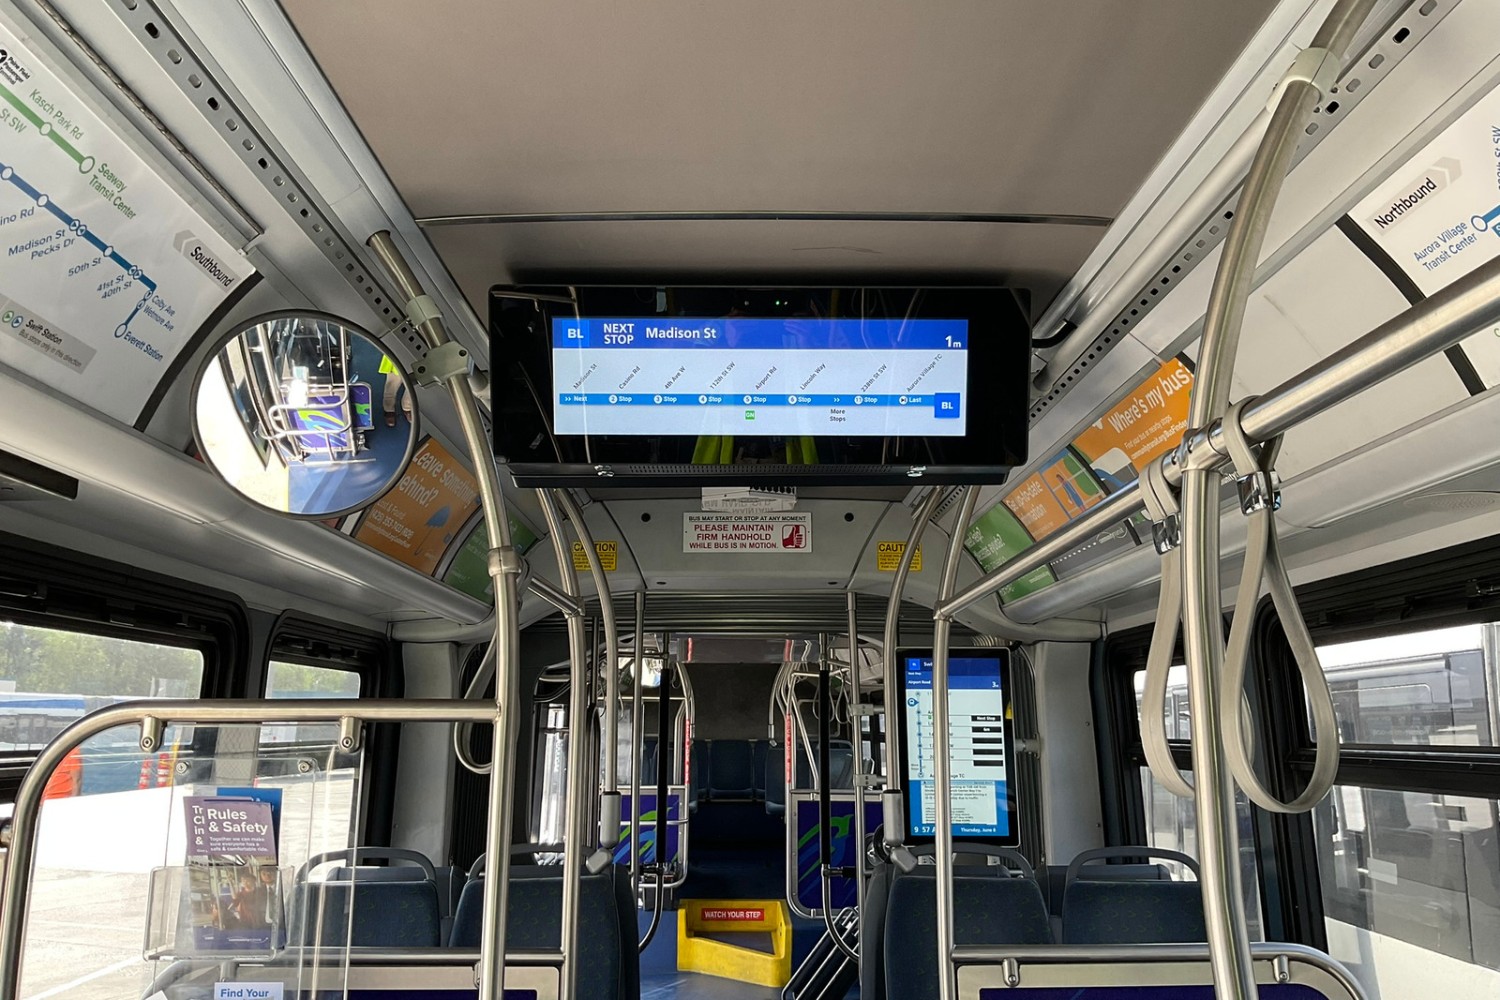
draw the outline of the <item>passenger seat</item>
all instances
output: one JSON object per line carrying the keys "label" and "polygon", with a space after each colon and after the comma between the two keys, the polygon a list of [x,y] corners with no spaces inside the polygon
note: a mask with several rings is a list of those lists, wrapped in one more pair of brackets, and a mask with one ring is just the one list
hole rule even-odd
{"label": "passenger seat", "polygon": [[[614,867],[595,875],[582,875],[579,896],[578,996],[595,1000],[633,1000],[640,995],[640,976],[635,902],[626,869]],[[560,866],[511,866],[508,892],[507,951],[554,951],[560,948],[563,878]],[[481,939],[484,879],[480,872],[465,885],[454,919],[451,948],[478,948]]]}
{"label": "passenger seat", "polygon": [[[418,852],[392,848],[360,847],[316,855],[300,868],[294,880],[289,906],[289,946],[415,948],[441,945],[444,916],[433,863]],[[310,874],[320,865],[341,859],[351,864],[333,870],[325,881],[309,881]],[[377,859],[407,862],[409,866],[364,866],[359,862]]]}
{"label": "passenger seat", "polygon": [[[1181,863],[1198,879],[1199,867],[1192,858],[1179,852],[1148,847],[1110,847],[1081,852],[1068,867],[1063,895],[1062,920],[1064,944],[1131,944],[1194,943],[1207,941],[1200,882],[1161,879],[1159,866],[1123,865],[1089,865],[1093,862],[1114,859],[1158,858]],[[1148,874],[1141,878],[1143,867]]]}
{"label": "passenger seat", "polygon": [[710,801],[751,801],[754,797],[753,753],[749,740],[714,739],[708,764],[709,782],[708,789]]}
{"label": "passenger seat", "polygon": [[[881,909],[878,901],[883,889],[885,894],[883,938],[861,929],[862,966],[860,1000],[937,1000],[935,865],[923,865],[908,874],[886,864],[884,883],[879,883],[880,868],[866,890],[866,907],[873,912]],[[962,845],[961,852],[993,855],[1020,868],[1020,875],[994,865],[982,875],[956,874],[954,878],[955,945],[1047,945],[1055,943],[1043,897],[1031,866],[1015,851],[983,845]],[[931,855],[930,846],[913,852]],[[960,866],[957,871],[974,870],[973,866]]]}

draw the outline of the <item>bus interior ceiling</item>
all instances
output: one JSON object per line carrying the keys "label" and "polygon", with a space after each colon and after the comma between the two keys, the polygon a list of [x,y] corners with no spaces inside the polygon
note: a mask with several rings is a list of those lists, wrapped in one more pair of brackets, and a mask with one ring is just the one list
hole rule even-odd
{"label": "bus interior ceiling", "polygon": [[[530,404],[501,310],[528,288],[560,294],[580,321],[578,288],[787,288],[1002,288],[1024,319],[1026,455],[1003,479],[975,480],[966,507],[950,484],[831,475],[759,501],[808,518],[791,551],[699,551],[687,537],[718,479],[565,483],[596,549],[616,625],[622,744],[644,762],[668,727],[649,691],[636,740],[629,701],[636,670],[660,657],[688,718],[671,777],[695,832],[680,899],[784,899],[796,853],[768,788],[845,740],[879,773],[898,734],[849,705],[851,683],[873,704],[890,676],[880,651],[896,562],[931,489],[943,491],[897,609],[902,646],[934,645],[934,609],[996,568],[987,541],[1013,556],[1079,516],[1181,440],[1201,347],[1212,282],[1273,88],[1312,39],[1334,0],[950,3],[657,4],[362,0],[106,0],[0,0],[0,85],[0,242],[48,198],[22,186],[14,160],[48,137],[86,174],[54,106],[15,94],[28,78],[51,78],[133,163],[130,183],[174,197],[160,224],[130,218],[107,196],[78,217],[193,256],[195,243],[230,248],[222,294],[197,296],[192,328],[151,327],[166,356],[142,369],[135,334],[67,329],[96,365],[86,377],[25,336],[29,316],[66,331],[80,276],[15,243],[0,264],[0,554],[0,623],[86,622],[117,639],[137,628],[184,650],[217,628],[239,636],[201,694],[258,699],[280,651],[293,667],[358,661],[360,697],[495,697],[475,672],[498,627],[463,403],[442,383],[406,384],[419,409],[422,474],[463,497],[414,529],[428,547],[379,542],[379,512],[289,519],[234,492],[201,457],[194,380],[234,332],[267,314],[312,310],[366,328],[405,372],[438,358],[422,320],[437,312],[477,370],[494,375],[481,402],[497,426]],[[1273,391],[1498,255],[1496,160],[1462,167],[1487,199],[1407,260],[1386,211],[1435,171],[1458,191],[1450,134],[1473,124],[1500,157],[1500,8],[1483,0],[1377,0],[1302,135],[1259,252],[1229,392],[1237,400]],[[1338,631],[1337,597],[1437,553],[1482,567],[1464,583],[1471,615],[1490,606],[1492,542],[1500,533],[1500,324],[1327,408],[1288,431],[1278,453],[1280,547],[1294,584],[1327,606],[1320,646]],[[955,647],[1012,646],[1020,782],[1042,805],[1025,805],[1021,853],[1044,868],[1193,810],[1137,777],[1138,723],[1107,720],[1117,664],[1146,660],[1140,634],[1157,621],[1162,562],[1143,517],[1116,520],[1032,578],[955,612]],[[568,575],[553,557],[552,499],[513,481],[499,463],[510,528],[529,543],[519,605],[519,709],[512,840],[549,846],[567,839],[568,818],[548,803],[568,776]],[[380,817],[375,839],[465,869],[485,854],[490,778],[455,764],[453,742],[430,720],[364,750],[390,763],[387,789],[354,786],[353,825]],[[1470,964],[1441,983],[1500,991],[1500,956],[1482,938],[1500,930],[1500,897],[1490,893],[1453,927],[1392,933]],[[1494,798],[1439,779],[1441,816],[1490,812],[1489,842],[1467,819],[1441,827],[1475,873],[1496,873]],[[673,979],[687,935],[668,912],[641,969],[665,996],[762,997]],[[582,542],[571,559],[593,665],[608,663],[599,590]],[[1302,828],[1257,809],[1248,871],[1334,815],[1329,804]],[[1434,740],[1496,744],[1496,633],[1483,625],[1488,710]],[[1248,523],[1224,492],[1222,606],[1234,607]],[[387,231],[431,299],[412,307],[367,240]],[[1321,871],[1331,920],[1352,880],[1398,877],[1341,855]],[[861,662],[820,718],[818,666],[848,664],[851,620]],[[1114,469],[1079,446],[1092,433],[1124,441],[1139,419],[1138,454]],[[1334,695],[1349,699],[1397,657],[1348,658]],[[1353,781],[1336,791],[1340,838],[1367,821]],[[1357,972],[1371,1000],[1398,1000],[1413,979]],[[1275,857],[1281,889],[1318,875],[1317,859]],[[789,926],[799,963],[825,928],[799,911]],[[1431,655],[1460,674],[1476,648],[1467,633]],[[138,610],[173,592],[200,598],[173,620]],[[1401,734],[1422,724],[1370,710],[1372,731]],[[1354,773],[1374,787],[1396,789],[1383,772],[1356,754]],[[0,799],[11,800],[20,772],[0,749]],[[374,419],[408,430],[376,383]],[[72,976],[57,971],[32,998],[68,995]],[[1417,600],[1378,618],[1382,629],[1425,613]],[[1052,497],[1044,514],[1017,495],[1033,480]],[[1295,901],[1278,900],[1277,930],[1298,930]],[[652,925],[650,877],[641,876],[641,929]],[[995,389],[971,365],[966,402]],[[77,996],[110,999],[113,971]],[[1320,926],[1289,940],[1332,948]],[[297,673],[300,697],[332,691]],[[43,708],[17,704],[9,733]],[[600,725],[579,760],[603,754]],[[471,542],[470,584],[455,582]]]}

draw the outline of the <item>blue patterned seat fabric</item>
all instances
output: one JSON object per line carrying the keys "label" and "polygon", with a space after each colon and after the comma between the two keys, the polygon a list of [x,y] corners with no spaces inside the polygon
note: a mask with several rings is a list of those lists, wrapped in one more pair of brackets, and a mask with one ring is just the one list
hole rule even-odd
{"label": "blue patterned seat fabric", "polygon": [[1147,880],[1133,881],[1111,880],[1107,881],[1079,878],[1070,883],[1065,890],[1062,917],[1064,944],[1136,944],[1206,942],[1200,885],[1194,881]]}
{"label": "blue patterned seat fabric", "polygon": [[296,945],[331,947],[436,947],[441,943],[441,920],[438,891],[434,883],[424,878],[413,881],[362,880],[298,883],[291,894],[289,943]]}
{"label": "blue patterned seat fabric", "polygon": [[[635,906],[627,876],[613,870],[582,877],[579,900],[578,996],[596,1000],[622,1000],[639,996],[639,958],[636,945]],[[554,951],[560,947],[562,900],[562,869],[558,866],[512,866],[508,897],[507,950]],[[470,880],[464,887],[456,910],[450,944],[457,948],[478,948],[482,929],[483,877]]]}
{"label": "blue patterned seat fabric", "polygon": [[[1053,937],[1045,904],[1037,883],[1029,877],[960,876],[953,879],[956,945],[1012,945],[1053,944]],[[936,946],[936,883],[933,877],[915,874],[894,877],[891,882],[886,914],[885,944],[886,995],[901,1000],[935,1000],[938,996]]]}

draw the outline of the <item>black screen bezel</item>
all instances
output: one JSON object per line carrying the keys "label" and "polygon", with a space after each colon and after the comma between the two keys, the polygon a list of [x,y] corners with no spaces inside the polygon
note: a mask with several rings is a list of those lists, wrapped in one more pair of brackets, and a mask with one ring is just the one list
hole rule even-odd
{"label": "black screen bezel", "polygon": [[[748,283],[701,285],[598,284],[572,287],[497,286],[491,290],[491,353],[497,373],[524,357],[529,367],[524,379],[514,377],[494,408],[493,442],[495,455],[519,487],[569,486],[838,485],[998,484],[1028,457],[1030,325],[1012,290],[996,287],[853,283],[849,282],[778,284]],[[685,435],[661,436],[678,458],[651,458],[641,455],[648,437],[547,435],[536,416],[550,422],[552,382],[550,318],[572,308],[569,299],[586,303],[580,315],[620,315],[616,310],[599,311],[586,305],[591,293],[602,295],[640,294],[662,288],[696,296],[744,289],[761,296],[818,294],[834,288],[906,293],[919,289],[926,295],[924,316],[961,316],[991,329],[995,335],[971,339],[965,435],[951,438],[909,438],[908,454],[896,461],[829,461],[814,465],[690,465],[681,460]],[[516,341],[515,308],[530,310],[542,318],[520,343]],[[940,461],[912,455],[930,444],[942,453]],[[560,443],[565,461],[556,461],[548,436]]]}
{"label": "black screen bezel", "polygon": [[[1009,834],[1002,837],[991,835],[954,834],[953,841],[981,843],[1014,848],[1020,846],[1020,809],[1016,791],[1013,722],[1014,693],[1011,686],[1012,676],[1010,650],[1004,647],[962,647],[949,649],[949,661],[958,658],[994,659],[998,662],[1001,684],[1004,751],[1007,764],[1006,808],[1009,819]],[[934,653],[933,647],[901,647],[896,652],[900,710],[897,721],[896,761],[902,789],[901,804],[904,822],[905,842],[910,845],[922,845],[935,843],[935,835],[915,833],[910,807],[911,796],[908,745],[906,660],[911,657],[932,658]]]}

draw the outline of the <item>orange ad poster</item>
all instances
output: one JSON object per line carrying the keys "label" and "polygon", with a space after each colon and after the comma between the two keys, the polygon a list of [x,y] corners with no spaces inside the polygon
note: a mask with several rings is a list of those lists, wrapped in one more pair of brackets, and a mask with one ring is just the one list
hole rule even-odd
{"label": "orange ad poster", "polygon": [[367,510],[354,534],[356,539],[426,574],[433,573],[443,554],[479,506],[477,482],[468,469],[435,439],[429,437],[418,449],[406,472],[395,487]]}
{"label": "orange ad poster", "polygon": [[1042,540],[1104,499],[1106,493],[1075,454],[1065,449],[1054,456],[1047,465],[1021,482],[1019,486],[1004,498],[1004,502],[1035,540]]}
{"label": "orange ad poster", "polygon": [[1174,358],[1161,365],[1159,369],[1074,440],[1073,446],[1086,460],[1094,476],[1112,492],[1138,478],[1141,469],[1178,445],[1187,426],[1190,396],[1194,377],[1180,359]]}

